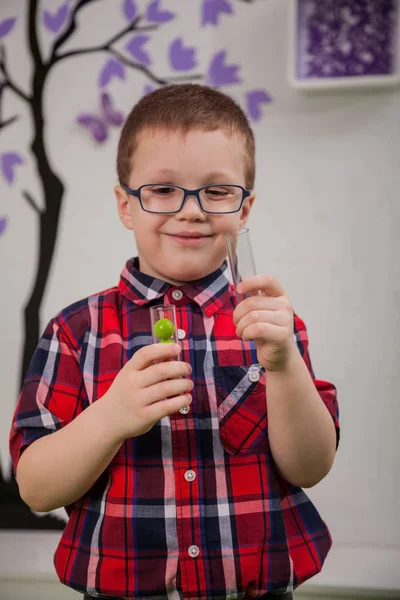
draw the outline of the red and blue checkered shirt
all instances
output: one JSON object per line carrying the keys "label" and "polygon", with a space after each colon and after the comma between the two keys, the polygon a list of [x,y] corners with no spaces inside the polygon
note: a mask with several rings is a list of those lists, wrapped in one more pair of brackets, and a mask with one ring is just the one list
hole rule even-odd
{"label": "red and blue checkered shirt", "polygon": [[[192,365],[193,401],[187,414],[180,412],[161,420],[148,434],[126,440],[101,477],[83,497],[67,508],[69,519],[55,554],[55,567],[61,581],[76,590],[100,597],[170,600],[244,599],[270,592],[291,591],[320,570],[331,544],[329,531],[303,490],[287,483],[278,474],[269,449],[265,381],[266,374],[258,363],[254,344],[237,338],[232,316],[233,304],[225,266],[198,282],[177,287],[139,272],[137,260],[127,261],[118,286],[69,306],[49,323],[34,354],[15,413],[9,446],[15,469],[22,452],[34,441],[67,425],[89,405],[105,394],[119,371],[138,349],[152,342],[148,307],[164,302],[176,305],[183,359]],[[338,409],[334,385],[314,379],[315,384],[338,429]],[[295,339],[313,378],[305,324],[295,315]]]}

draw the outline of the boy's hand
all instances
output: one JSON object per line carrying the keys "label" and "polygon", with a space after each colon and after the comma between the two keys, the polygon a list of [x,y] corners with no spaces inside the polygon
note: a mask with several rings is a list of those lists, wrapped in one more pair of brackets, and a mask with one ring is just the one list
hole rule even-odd
{"label": "boy's hand", "polygon": [[256,345],[258,362],[268,371],[275,371],[283,369],[286,365],[289,357],[295,348],[295,344],[293,332],[293,310],[288,297],[281,285],[274,277],[257,275],[243,280],[238,286],[237,291],[242,294],[250,293],[255,295],[245,299],[238,305],[234,312],[234,322],[237,328],[237,334],[245,340],[254,340]]}
{"label": "boy's hand", "polygon": [[110,426],[115,428],[116,438],[122,443],[125,439],[138,436],[147,432],[162,418],[173,413],[190,404],[192,400],[190,394],[194,384],[188,377],[191,372],[191,366],[186,362],[175,360],[181,350],[177,344],[152,344],[137,351],[132,358],[120,371],[110,388],[101,400],[110,420]]}

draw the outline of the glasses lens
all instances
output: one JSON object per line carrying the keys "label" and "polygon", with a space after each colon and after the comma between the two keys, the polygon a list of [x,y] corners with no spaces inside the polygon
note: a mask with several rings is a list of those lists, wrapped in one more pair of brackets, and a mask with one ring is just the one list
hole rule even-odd
{"label": "glasses lens", "polygon": [[173,186],[163,185],[149,185],[143,187],[141,190],[141,199],[144,209],[153,212],[171,212],[178,211],[182,202],[184,194],[183,190],[180,189]]}
{"label": "glasses lens", "polygon": [[217,213],[233,212],[239,209],[243,196],[243,192],[240,187],[225,185],[219,185],[217,186],[212,186],[202,189],[200,193],[201,202],[204,210]]}

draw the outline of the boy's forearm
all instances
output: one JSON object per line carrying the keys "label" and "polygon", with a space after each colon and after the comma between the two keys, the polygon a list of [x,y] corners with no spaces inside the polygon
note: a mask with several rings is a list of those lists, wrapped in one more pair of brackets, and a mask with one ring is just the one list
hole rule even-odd
{"label": "boy's forearm", "polygon": [[88,408],[69,424],[62,429],[37,440],[24,451],[18,463],[16,477],[22,499],[35,511],[46,512],[75,502],[85,494],[103,472],[117,452],[121,444],[116,438],[109,425],[107,400],[100,399]]}
{"label": "boy's forearm", "polygon": [[324,478],[331,468],[334,460],[336,448],[336,434],[333,420],[317,391],[302,357],[295,347],[283,371],[267,372],[268,433],[270,445],[274,460],[281,474],[289,483],[302,487],[311,487]]}

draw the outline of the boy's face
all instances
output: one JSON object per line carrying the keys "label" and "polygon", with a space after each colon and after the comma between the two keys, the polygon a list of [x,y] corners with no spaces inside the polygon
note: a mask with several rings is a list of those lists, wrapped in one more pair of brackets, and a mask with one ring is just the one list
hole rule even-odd
{"label": "boy's face", "polygon": [[[143,211],[137,198],[129,195],[118,185],[116,191],[118,210],[122,223],[134,232],[138,251],[141,271],[156,278],[175,284],[200,279],[220,267],[226,256],[224,233],[236,231],[246,223],[254,199],[254,195],[246,199],[240,211],[232,214],[207,214],[202,211],[195,196],[187,198],[181,211],[175,214],[153,214]],[[228,184],[245,186],[245,158],[242,140],[237,136],[228,136],[223,130],[207,131],[193,129],[186,134],[155,130],[145,130],[140,135],[134,157],[134,167],[127,185],[134,190],[145,184],[169,184],[191,189],[195,189],[212,184]],[[189,234],[202,235],[193,239]]]}

